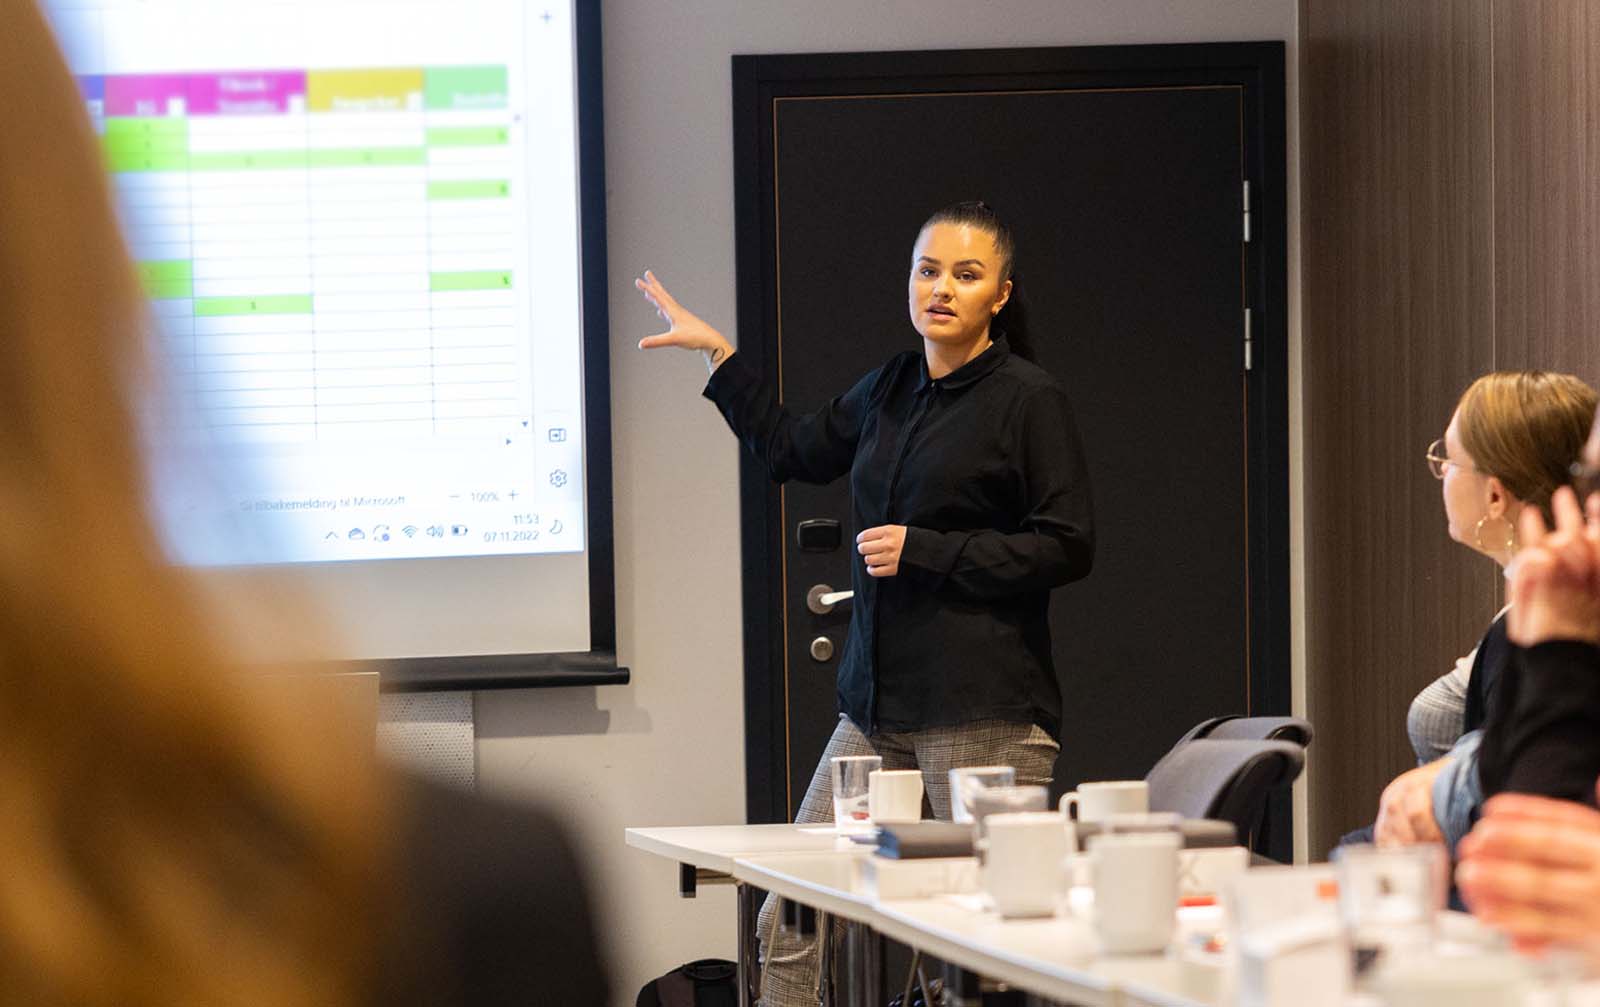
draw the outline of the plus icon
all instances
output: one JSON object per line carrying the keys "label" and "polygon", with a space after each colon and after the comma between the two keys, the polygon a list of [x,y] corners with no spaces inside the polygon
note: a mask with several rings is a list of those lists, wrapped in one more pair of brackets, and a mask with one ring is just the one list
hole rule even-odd
{"label": "plus icon", "polygon": [[551,20],[552,20],[552,16],[548,10],[541,15],[542,22],[548,25]]}
{"label": "plus icon", "polygon": [[511,500],[515,500],[519,495],[515,490],[510,491],[508,495]]}

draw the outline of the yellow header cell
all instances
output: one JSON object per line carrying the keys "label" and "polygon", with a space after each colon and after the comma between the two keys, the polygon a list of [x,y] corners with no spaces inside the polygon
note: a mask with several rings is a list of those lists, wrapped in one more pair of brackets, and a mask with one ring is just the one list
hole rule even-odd
{"label": "yellow header cell", "polygon": [[420,108],[425,85],[425,74],[421,68],[413,69],[388,69],[309,71],[307,75],[307,103],[310,112],[385,112]]}

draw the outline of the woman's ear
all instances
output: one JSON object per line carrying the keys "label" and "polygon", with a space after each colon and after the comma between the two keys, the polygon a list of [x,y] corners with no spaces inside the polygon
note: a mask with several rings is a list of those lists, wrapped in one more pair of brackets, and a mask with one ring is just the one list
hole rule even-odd
{"label": "woman's ear", "polygon": [[1001,285],[997,299],[991,310],[991,317],[997,315],[1003,308],[1008,301],[1013,288],[1013,281],[1008,279]]}
{"label": "woman's ear", "polygon": [[1485,514],[1491,518],[1505,518],[1509,520],[1508,513],[1518,501],[1506,488],[1502,482],[1495,476],[1489,476],[1486,480],[1486,488],[1487,498],[1485,504]]}

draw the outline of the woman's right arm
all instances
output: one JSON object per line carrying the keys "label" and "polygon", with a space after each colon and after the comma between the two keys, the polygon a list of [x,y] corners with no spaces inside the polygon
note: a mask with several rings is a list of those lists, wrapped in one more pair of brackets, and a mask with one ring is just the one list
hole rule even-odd
{"label": "woman's right arm", "polygon": [[718,408],[733,431],[767,468],[770,476],[779,483],[792,478],[811,483],[829,483],[850,471],[872,390],[882,369],[871,372],[847,392],[813,413],[794,415],[781,405],[760,375],[735,353],[733,346],[722,334],[681,306],[648,270],[635,284],[671,328],[666,332],[640,340],[640,348],[676,347],[700,351],[711,374],[704,393]]}

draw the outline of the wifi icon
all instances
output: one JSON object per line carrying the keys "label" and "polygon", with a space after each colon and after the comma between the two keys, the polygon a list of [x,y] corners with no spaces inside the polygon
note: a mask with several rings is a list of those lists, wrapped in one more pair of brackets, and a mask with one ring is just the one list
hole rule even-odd
{"label": "wifi icon", "polygon": [[403,534],[408,538],[413,538],[418,533],[419,529],[417,526],[411,525],[407,525],[402,528]]}

